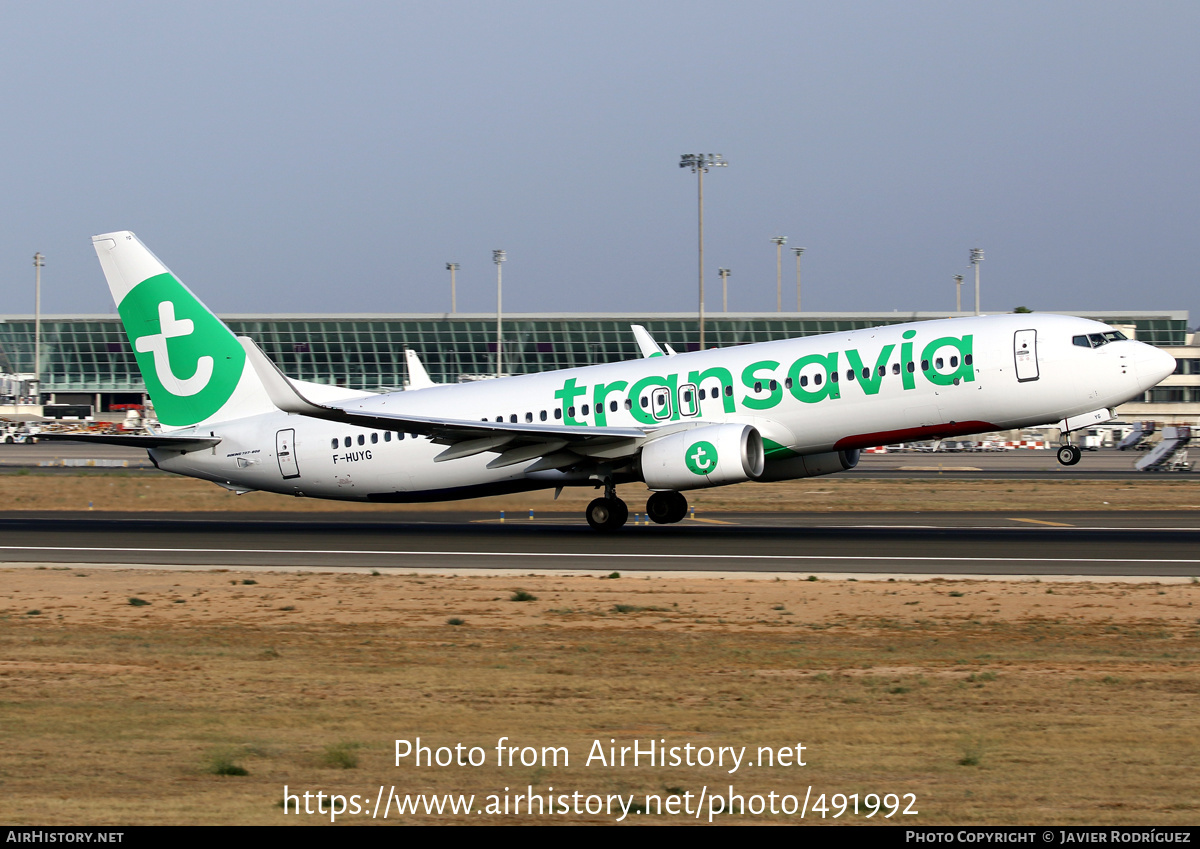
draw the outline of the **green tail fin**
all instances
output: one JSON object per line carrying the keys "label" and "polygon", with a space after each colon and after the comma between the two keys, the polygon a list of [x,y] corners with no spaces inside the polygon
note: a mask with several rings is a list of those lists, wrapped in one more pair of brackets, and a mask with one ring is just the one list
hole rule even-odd
{"label": "green tail fin", "polygon": [[129,231],[94,236],[92,240],[160,423],[171,429],[234,419],[274,410],[253,369],[248,366],[244,349],[230,330]]}

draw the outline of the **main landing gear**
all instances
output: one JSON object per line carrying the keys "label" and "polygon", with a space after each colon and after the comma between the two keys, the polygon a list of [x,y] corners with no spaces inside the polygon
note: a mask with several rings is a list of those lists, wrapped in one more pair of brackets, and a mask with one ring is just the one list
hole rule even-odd
{"label": "main landing gear", "polygon": [[[605,481],[605,496],[593,500],[586,509],[586,517],[589,525],[595,530],[603,532],[612,532],[622,527],[627,521],[629,513],[627,505],[616,496],[615,488],[610,479]],[[651,494],[646,505],[647,516],[656,524],[670,524],[679,522],[686,517],[688,510],[687,500],[681,493],[674,491],[664,491]]]}
{"label": "main landing gear", "polygon": [[654,492],[648,499],[646,507],[647,516],[656,523],[661,524],[677,523],[686,517],[688,509],[687,499],[680,493],[675,491]]}
{"label": "main landing gear", "polygon": [[604,481],[605,495],[592,501],[586,509],[586,518],[588,523],[594,530],[604,532],[614,532],[627,522],[628,516],[628,506],[616,496],[615,487],[610,477]]}

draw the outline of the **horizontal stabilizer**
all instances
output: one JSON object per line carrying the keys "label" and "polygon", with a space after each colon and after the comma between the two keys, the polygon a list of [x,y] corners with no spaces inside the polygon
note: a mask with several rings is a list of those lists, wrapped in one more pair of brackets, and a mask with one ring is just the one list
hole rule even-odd
{"label": "horizontal stabilizer", "polygon": [[176,436],[168,434],[105,434],[57,432],[36,434],[36,440],[69,441],[84,443],[108,444],[148,449],[164,449],[188,452],[213,447],[222,441],[219,437]]}

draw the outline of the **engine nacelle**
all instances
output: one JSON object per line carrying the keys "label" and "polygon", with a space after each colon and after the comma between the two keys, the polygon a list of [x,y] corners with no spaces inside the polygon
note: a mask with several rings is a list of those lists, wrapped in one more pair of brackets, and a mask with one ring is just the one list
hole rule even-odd
{"label": "engine nacelle", "polygon": [[772,482],[824,475],[852,469],[858,464],[861,452],[857,449],[853,449],[809,455],[805,455],[778,460],[773,460],[768,464],[760,480]]}
{"label": "engine nacelle", "polygon": [[747,424],[728,423],[701,427],[675,433],[649,443],[642,449],[640,461],[642,476],[651,490],[687,490],[757,480],[763,472],[765,464],[763,441],[757,429]]}

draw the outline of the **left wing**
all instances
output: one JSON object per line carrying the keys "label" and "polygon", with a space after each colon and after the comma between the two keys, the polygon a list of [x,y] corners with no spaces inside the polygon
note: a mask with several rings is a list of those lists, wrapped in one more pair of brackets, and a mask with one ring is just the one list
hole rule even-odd
{"label": "left wing", "polygon": [[273,403],[282,411],[355,426],[425,435],[448,448],[434,459],[437,463],[492,451],[500,455],[487,464],[492,469],[537,459],[526,471],[568,468],[586,459],[616,461],[632,457],[648,441],[705,423],[691,422],[651,427],[586,427],[527,423],[491,422],[396,414],[364,410],[358,400],[336,404],[317,404],[305,397],[250,338],[239,337],[253,367]]}

